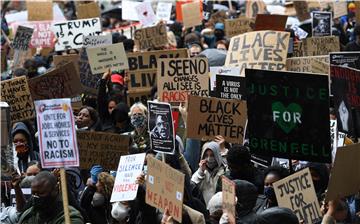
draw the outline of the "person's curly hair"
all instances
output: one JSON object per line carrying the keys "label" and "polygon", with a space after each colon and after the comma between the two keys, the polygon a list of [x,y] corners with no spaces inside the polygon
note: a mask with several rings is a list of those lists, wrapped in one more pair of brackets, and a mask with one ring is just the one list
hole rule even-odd
{"label": "person's curly hair", "polygon": [[114,180],[115,181],[113,176],[106,172],[101,172],[98,176],[98,180],[100,185],[102,186],[104,190],[103,195],[104,193],[105,198],[110,199],[112,192],[114,184]]}

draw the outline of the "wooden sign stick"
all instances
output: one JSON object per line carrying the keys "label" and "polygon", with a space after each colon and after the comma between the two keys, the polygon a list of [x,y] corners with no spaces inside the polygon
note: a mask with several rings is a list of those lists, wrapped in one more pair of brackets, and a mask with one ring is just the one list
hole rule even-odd
{"label": "wooden sign stick", "polygon": [[63,206],[64,210],[65,224],[71,224],[69,211],[68,202],[68,195],[67,188],[66,175],[65,170],[64,168],[60,168],[61,187],[62,192]]}

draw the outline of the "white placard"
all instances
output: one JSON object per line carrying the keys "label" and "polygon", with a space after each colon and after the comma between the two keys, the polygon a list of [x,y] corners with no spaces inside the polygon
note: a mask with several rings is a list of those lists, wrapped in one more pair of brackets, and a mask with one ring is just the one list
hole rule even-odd
{"label": "white placard", "polygon": [[155,15],[150,2],[144,2],[137,6],[136,5],[136,10],[138,17],[140,21],[145,27],[153,25],[155,22],[156,24],[157,19]]}
{"label": "white placard", "polygon": [[142,3],[140,2],[133,1],[127,0],[123,0],[122,3],[122,19],[124,20],[139,21],[139,19],[136,11],[136,7]]}
{"label": "white placard", "polygon": [[55,99],[34,101],[37,115],[37,125],[39,133],[39,142],[41,165],[44,168],[79,167],[79,155],[76,137],[75,125],[73,111],[71,107],[71,101],[69,97],[64,99]]}
{"label": "white placard", "polygon": [[227,75],[240,76],[240,68],[238,67],[228,67],[216,66],[212,66],[214,67],[210,67],[210,74],[209,72],[210,78],[210,87],[211,91],[214,91],[216,86],[216,75]]}
{"label": "white placard", "polygon": [[128,201],[133,200],[136,198],[138,188],[138,184],[135,183],[137,177],[141,174],[146,154],[142,153],[140,154],[136,154],[124,156],[121,156],[116,176],[115,182],[112,193],[110,202]]}
{"label": "white placard", "polygon": [[159,2],[157,6],[156,16],[158,20],[170,21],[172,7],[172,3],[163,2]]}
{"label": "white placard", "polygon": [[83,47],[83,36],[93,36],[101,34],[101,23],[99,18],[89,18],[91,19],[70,20],[72,21],[57,22],[52,24],[52,31],[54,32],[55,36],[58,40],[55,46],[55,51],[60,51],[70,49],[77,49]]}
{"label": "white placard", "polygon": [[91,36],[84,36],[83,41],[83,47],[88,48],[100,47],[102,46],[111,45],[112,43],[112,35],[110,34],[105,34],[107,35]]}
{"label": "white placard", "polygon": [[334,162],[337,149],[337,120],[330,120],[330,133],[332,149],[332,161]]}

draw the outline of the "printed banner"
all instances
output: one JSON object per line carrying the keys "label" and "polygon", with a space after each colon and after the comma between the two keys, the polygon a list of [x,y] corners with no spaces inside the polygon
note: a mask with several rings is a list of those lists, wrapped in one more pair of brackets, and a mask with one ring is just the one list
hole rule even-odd
{"label": "printed banner", "polygon": [[331,27],[332,17],[331,12],[315,11],[317,12],[312,12],[312,35],[313,37],[330,36],[332,35]]}
{"label": "printed banner", "polygon": [[175,146],[175,142],[174,127],[172,115],[171,105],[167,103],[162,103],[150,101],[147,102],[148,108],[148,129],[150,132],[150,145],[152,150],[159,152],[170,154],[174,154]]}
{"label": "printed banner", "polygon": [[[240,68],[238,67],[225,67],[217,66],[213,66],[211,67],[210,68],[210,74],[209,72],[210,78],[210,90],[213,91],[215,90],[216,84],[216,75],[225,75],[236,76],[240,76]],[[243,74],[241,77],[245,77]]]}
{"label": "printed banner", "polygon": [[65,99],[56,99],[35,101],[35,105],[37,116],[37,127],[39,131],[39,143],[41,164],[42,168],[78,167],[79,165],[79,151],[78,151],[75,128],[75,122],[70,100],[69,98]]}
{"label": "printed banner", "polygon": [[245,100],[246,90],[245,81],[245,77],[226,75],[216,75],[216,86],[215,97],[225,99],[232,99]]}
{"label": "printed banner", "polygon": [[137,177],[142,173],[142,171],[146,154],[142,153],[140,154],[136,154],[124,156],[121,156],[117,172],[113,189],[111,196],[110,202],[130,201],[135,199],[137,195],[138,185],[136,182]]}
{"label": "printed banner", "polygon": [[352,68],[360,70],[360,52],[358,51],[356,52],[340,52],[330,53],[330,64],[333,65],[337,65]]}
{"label": "printed banner", "polygon": [[247,132],[249,133],[250,149],[254,153],[276,157],[330,163],[331,159],[329,113],[329,85],[327,76],[306,73],[284,72],[279,72],[260,70],[246,69],[246,86],[248,91],[247,100],[247,109],[248,117]]}

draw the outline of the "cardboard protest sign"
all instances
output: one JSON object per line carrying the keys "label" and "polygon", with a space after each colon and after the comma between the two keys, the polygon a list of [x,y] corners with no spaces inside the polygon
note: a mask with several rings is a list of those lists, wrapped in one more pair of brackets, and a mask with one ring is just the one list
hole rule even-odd
{"label": "cardboard protest sign", "polygon": [[39,1],[27,0],[26,2],[26,6],[28,13],[28,21],[42,21],[46,20],[49,21],[53,20],[53,13],[52,0],[44,1]]}
{"label": "cardboard protest sign", "polygon": [[203,24],[202,23],[202,15],[200,7],[201,3],[201,1],[195,1],[195,2],[183,4],[181,7],[182,7],[182,19],[184,26],[184,27],[188,28]]}
{"label": "cardboard protest sign", "polygon": [[303,48],[302,41],[296,41],[294,42],[293,43],[293,51],[292,56],[295,57],[302,57],[303,55]]}
{"label": "cardboard protest sign", "polygon": [[139,21],[144,25],[142,26],[149,26],[155,23],[157,19],[152,8],[151,3],[152,2],[142,2],[142,3],[136,6],[135,9],[137,13]]}
{"label": "cardboard protest sign", "polygon": [[146,203],[154,207],[159,209],[163,212],[167,208],[171,216],[177,221],[181,223],[182,221],[182,211],[184,188],[184,174],[177,170],[171,167],[165,163],[158,160],[148,155],[147,160],[148,171],[146,181]]}
{"label": "cardboard protest sign", "polygon": [[332,17],[331,12],[327,12],[317,11],[316,12],[312,12],[312,35],[313,37],[330,36],[332,35],[331,27]]}
{"label": "cardboard protest sign", "polygon": [[71,107],[71,103],[69,98],[65,99],[56,99],[35,101],[35,105],[37,117],[37,127],[39,131],[39,143],[41,164],[43,168],[77,167],[79,166],[79,155],[75,131],[75,121],[72,108]]}
{"label": "cardboard protest sign", "polygon": [[346,1],[333,1],[332,3],[334,16],[332,17],[337,18],[339,18],[340,17],[348,14],[347,3]]}
{"label": "cardboard protest sign", "polygon": [[251,18],[256,18],[257,15],[265,13],[266,9],[266,7],[265,3],[261,0],[252,1],[248,0],[247,2],[246,0],[246,17]]}
{"label": "cardboard protest sign", "polygon": [[117,172],[113,189],[111,196],[110,202],[126,201],[130,201],[135,199],[137,195],[138,186],[139,185],[135,183],[137,178],[142,172],[143,167],[146,154],[141,152],[140,154],[136,154],[124,156],[121,156]]}
{"label": "cardboard protest sign", "polygon": [[225,20],[225,35],[230,38],[231,37],[241,34],[249,32],[253,30],[253,27],[255,27],[255,20],[250,18],[242,17],[234,19],[229,19]]}
{"label": "cardboard protest sign", "polygon": [[130,108],[134,103],[138,102],[142,102],[145,106],[147,103],[147,101],[152,99],[151,96],[151,88],[143,88],[141,89],[129,90],[127,96],[127,103]]}
{"label": "cardboard protest sign", "polygon": [[[30,48],[40,48],[38,47],[46,48],[50,48],[54,47],[54,35],[52,31],[51,30],[51,21],[42,21],[38,22],[29,22],[23,23],[21,24],[34,29],[29,45]],[[11,27],[16,31],[18,27],[18,23],[14,23]]]}
{"label": "cardboard protest sign", "polygon": [[102,74],[92,74],[91,69],[89,62],[89,60],[85,49],[81,49],[79,53],[80,57],[78,67],[79,67],[80,77],[81,84],[83,85],[85,91],[88,92],[95,94],[97,94],[97,83],[99,79],[101,79]]}
{"label": "cardboard protest sign", "polygon": [[246,91],[245,82],[245,77],[236,76],[224,75],[216,75],[216,86],[215,97],[225,99],[232,99],[245,100]]}
{"label": "cardboard protest sign", "polygon": [[305,73],[267,71],[263,70],[246,69],[246,86],[248,91],[247,100],[247,109],[248,117],[247,132],[249,133],[250,149],[253,153],[278,157],[310,161],[323,162],[331,162],[329,115],[329,85],[327,76]]}
{"label": "cardboard protest sign", "polygon": [[99,17],[101,16],[100,9],[98,3],[94,2],[90,2],[90,3],[81,4],[77,4],[77,19],[86,19]]}
{"label": "cardboard protest sign", "polygon": [[293,1],[294,9],[295,7],[297,17],[301,22],[311,18],[311,16],[309,10],[307,1]]}
{"label": "cardboard protest sign", "polygon": [[187,138],[201,139],[205,138],[210,139],[218,135],[222,135],[227,142],[242,144],[243,142],[245,126],[247,117],[246,102],[238,100],[227,100],[194,96],[190,95],[188,103],[188,107],[187,130]]}
{"label": "cardboard protest sign", "polygon": [[157,7],[156,16],[158,20],[160,20],[169,21],[171,16],[172,4],[173,3],[163,2],[158,2]]}
{"label": "cardboard protest sign", "polygon": [[360,70],[360,53],[359,51],[357,52],[336,52],[330,53],[330,64],[333,65],[337,65],[341,66],[348,67]]}
{"label": "cardboard protest sign", "polygon": [[276,197],[279,207],[283,207],[291,209],[295,213],[299,220],[303,220],[305,224],[310,224],[315,223],[322,220],[321,214],[320,207],[315,191],[314,185],[311,176],[310,169],[306,168],[291,175],[272,184],[275,191]]}
{"label": "cardboard protest sign", "polygon": [[68,63],[73,62],[76,64],[77,64],[80,58],[81,57],[77,54],[68,54],[66,55],[54,55],[53,58],[53,62],[56,67],[58,67]]}
{"label": "cardboard protest sign", "polygon": [[55,51],[61,51],[69,49],[77,49],[83,47],[83,36],[87,36],[92,35],[92,36],[101,34],[101,23],[99,18],[92,18],[88,19],[73,20],[62,22],[57,22],[52,25],[52,29],[58,41],[55,45]]}
{"label": "cardboard protest sign", "polygon": [[332,162],[334,162],[337,149],[337,121],[335,120],[330,120],[330,135],[331,141],[332,157]]}
{"label": "cardboard protest sign", "polygon": [[[360,70],[358,70],[346,67],[332,65],[330,66],[331,84],[331,91],[333,95],[334,103],[334,107],[336,112],[336,116],[338,120],[338,127],[339,131],[355,136],[356,131],[354,125],[354,114],[359,113],[360,111]],[[353,110],[356,112],[353,114]]]}
{"label": "cardboard protest sign", "polygon": [[[188,53],[186,49],[175,49],[177,50],[165,51],[167,50],[159,51],[139,52],[129,53],[127,54],[129,66],[128,75],[129,79],[128,88],[133,94],[135,90],[144,89],[149,89],[155,85],[157,81],[156,77],[157,71],[158,60],[161,58],[184,58],[188,57]],[[146,105],[146,99],[145,102]]]}
{"label": "cardboard protest sign", "polygon": [[109,68],[112,70],[121,70],[128,69],[128,62],[123,44],[124,43],[119,43],[115,44],[111,45],[91,48],[86,49],[92,73],[95,74],[102,73],[106,72]]}
{"label": "cardboard protest sign", "polygon": [[82,87],[80,81],[79,75],[77,72],[76,65],[73,61],[60,67],[54,69],[50,71],[45,74],[28,80],[29,85],[31,94],[33,100],[46,99],[61,98],[72,97],[82,93]]}
{"label": "cardboard protest sign", "polygon": [[314,73],[326,74],[327,76],[329,73],[330,67],[329,63],[325,63],[318,60],[313,60],[311,63],[311,72]]}
{"label": "cardboard protest sign", "polygon": [[315,37],[307,38],[302,40],[302,56],[310,56],[323,55],[327,55],[331,52],[336,52],[340,51],[340,46],[339,37],[337,36],[325,36],[321,37]]}
{"label": "cardboard protest sign", "polygon": [[311,73],[312,71],[312,62],[316,60],[317,61],[319,61],[324,62],[328,64],[329,62],[329,56],[325,55],[327,56],[316,56],[300,57],[296,57],[288,58],[286,61],[286,67],[287,71],[306,72]]}
{"label": "cardboard protest sign", "polygon": [[210,74],[209,72],[210,78],[210,90],[213,91],[215,90],[216,84],[216,75],[227,75],[236,76],[240,76],[240,68],[236,67],[230,67],[212,66],[214,67],[210,67]]}
{"label": "cardboard protest sign", "polygon": [[34,30],[31,28],[23,26],[19,26],[17,29],[14,40],[13,41],[10,46],[15,50],[26,51],[28,50],[32,35]]}
{"label": "cardboard protest sign", "polygon": [[284,31],[288,16],[284,15],[279,15],[261,14],[257,14],[255,22],[255,31],[263,30],[267,30]]}
{"label": "cardboard protest sign", "polygon": [[222,176],[222,204],[224,213],[225,213],[225,211],[228,216],[228,222],[231,224],[235,224],[236,211],[235,208],[236,202],[235,197],[236,199],[235,187],[235,183],[224,176]]}
{"label": "cardboard protest sign", "polygon": [[356,144],[350,145],[338,148],[336,155],[334,165],[332,167],[326,195],[326,201],[332,200],[336,199],[340,197],[345,197],[359,192],[360,180],[360,175],[355,175],[360,172],[360,165],[358,161],[360,157],[360,143]]}
{"label": "cardboard protest sign", "polygon": [[84,48],[91,48],[104,46],[111,45],[112,43],[112,35],[110,34],[105,34],[107,35],[91,36],[84,36],[83,45]]}
{"label": "cardboard protest sign", "polygon": [[35,117],[33,101],[31,97],[27,79],[24,75],[21,77],[15,78],[8,80],[0,82],[1,86],[1,93],[0,100],[6,102],[10,105],[10,122],[14,122],[31,119]]}
{"label": "cardboard protest sign", "polygon": [[149,101],[147,102],[148,110],[148,129],[150,133],[150,146],[152,150],[159,152],[170,154],[174,154],[175,146],[175,142],[174,127],[172,115],[171,105],[167,103],[164,103]]}
{"label": "cardboard protest sign", "polygon": [[161,23],[155,26],[142,29],[135,30],[134,35],[134,41],[136,46],[141,50],[145,49],[154,48],[165,46],[168,42],[167,36],[166,25]]}
{"label": "cardboard protest sign", "polygon": [[107,133],[103,132],[81,131],[77,131],[77,137],[80,155],[80,167],[86,169],[87,169],[95,164],[99,164],[105,169],[112,170],[116,170],[118,166],[119,162],[119,158],[123,155],[128,154],[129,142],[129,136]]}
{"label": "cardboard protest sign", "polygon": [[258,31],[254,32],[251,32],[236,36],[231,38],[230,44],[225,63],[225,66],[234,67],[241,67],[241,75],[245,75],[245,68],[273,70],[281,71],[287,69],[285,68],[290,36],[288,32],[270,31]]}
{"label": "cardboard protest sign", "polygon": [[209,96],[209,78],[208,74],[209,74],[208,62],[207,58],[180,58],[176,59],[160,59],[158,62],[158,77],[157,82],[158,90],[158,94],[160,101],[169,102],[186,102],[189,94],[193,95],[202,96],[206,97]]}

